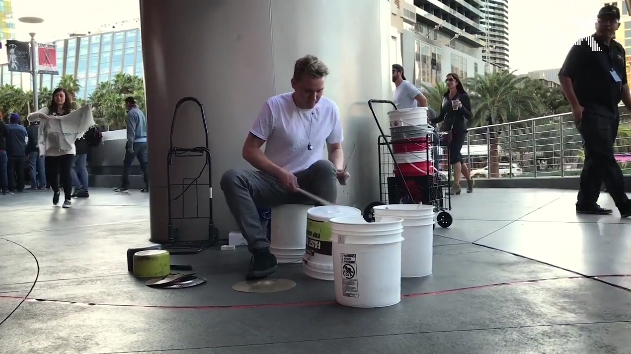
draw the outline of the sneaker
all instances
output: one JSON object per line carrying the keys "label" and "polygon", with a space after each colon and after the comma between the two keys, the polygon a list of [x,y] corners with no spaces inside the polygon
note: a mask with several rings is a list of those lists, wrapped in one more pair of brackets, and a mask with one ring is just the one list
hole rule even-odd
{"label": "sneaker", "polygon": [[628,202],[627,205],[627,207],[621,210],[620,209],[621,218],[626,218],[631,217],[631,202]]}
{"label": "sneaker", "polygon": [[126,188],[122,188],[122,187],[120,188],[114,188],[113,191],[119,193],[127,193],[128,191],[128,189]]}
{"label": "sneaker", "polygon": [[62,206],[64,208],[70,208],[71,206],[71,201],[69,200],[65,200]]}
{"label": "sneaker", "polygon": [[53,203],[54,205],[58,205],[60,197],[60,192],[58,191],[56,192],[54,192],[53,199]]}
{"label": "sneaker", "polygon": [[89,198],[89,194],[87,190],[81,190],[76,193],[76,198]]}
{"label": "sneaker", "polygon": [[275,256],[271,253],[268,248],[262,250],[256,251],[252,257],[246,277],[247,280],[252,280],[265,278],[274,273],[277,269],[277,260]]}
{"label": "sneaker", "polygon": [[149,193],[149,189],[148,188],[144,188],[139,191],[142,193]]}
{"label": "sneaker", "polygon": [[595,215],[609,215],[613,213],[614,212],[610,209],[601,208],[598,204],[596,204],[590,207],[587,207],[581,206],[577,204],[576,207],[576,213],[578,214]]}

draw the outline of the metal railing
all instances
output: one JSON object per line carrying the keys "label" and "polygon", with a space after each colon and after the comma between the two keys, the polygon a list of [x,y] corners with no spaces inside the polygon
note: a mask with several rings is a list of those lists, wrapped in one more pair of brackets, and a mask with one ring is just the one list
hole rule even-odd
{"label": "metal railing", "polygon": [[[571,112],[528,119],[514,122],[470,128],[467,133],[467,139],[462,152],[474,178],[523,178],[579,176],[583,167],[584,153],[581,136],[576,129]],[[622,106],[619,132],[615,146],[616,157],[624,175],[631,175],[631,115]]]}

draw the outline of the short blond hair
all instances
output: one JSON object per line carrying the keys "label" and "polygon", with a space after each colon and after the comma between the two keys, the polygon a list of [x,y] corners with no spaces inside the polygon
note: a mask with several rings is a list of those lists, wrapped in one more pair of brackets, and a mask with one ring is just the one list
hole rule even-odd
{"label": "short blond hair", "polygon": [[320,60],[316,56],[312,55],[306,55],[295,62],[293,78],[299,80],[305,76],[309,76],[315,78],[321,78],[325,77],[329,74],[329,70],[327,66]]}

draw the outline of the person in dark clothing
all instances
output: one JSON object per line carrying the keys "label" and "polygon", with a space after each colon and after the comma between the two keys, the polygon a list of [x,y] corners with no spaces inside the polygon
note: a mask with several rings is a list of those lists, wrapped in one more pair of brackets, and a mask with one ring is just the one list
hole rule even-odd
{"label": "person in dark clothing", "polygon": [[614,157],[614,146],[620,120],[618,106],[621,99],[627,108],[631,110],[631,95],[628,84],[626,72],[625,51],[621,44],[612,39],[620,24],[620,12],[615,5],[605,5],[598,13],[595,34],[578,40],[571,48],[559,72],[559,77],[563,92],[571,107],[576,127],[583,139],[585,154],[584,164],[580,179],[580,189],[577,197],[576,212],[580,214],[594,214],[603,215],[612,214],[612,210],[601,208],[597,203],[603,181],[607,190],[623,218],[631,216],[631,203],[624,190],[624,181],[622,172]]}
{"label": "person in dark clothing", "polygon": [[73,197],[82,198],[89,198],[88,185],[87,156],[89,151],[89,145],[86,137],[90,132],[88,131],[85,135],[75,141],[76,151],[73,167],[71,171],[71,175],[74,187]]}
{"label": "person in dark clothing", "polygon": [[26,150],[29,159],[30,167],[31,189],[44,189],[46,186],[46,182],[44,162],[44,157],[40,153],[38,143],[38,137],[39,121],[32,122],[27,129],[28,140]]}
{"label": "person in dark clothing", "polygon": [[134,159],[138,160],[143,176],[145,188],[140,189],[142,193],[149,193],[149,178],[147,164],[147,119],[143,112],[138,107],[134,97],[129,97],[124,100],[128,112],[127,121],[127,136],[126,151],[123,163],[123,170],[121,183],[121,187],[113,189],[117,192],[127,192],[129,185],[129,174],[132,163]]}
{"label": "person in dark clothing", "polygon": [[449,163],[454,167],[454,183],[450,192],[452,194],[461,194],[460,181],[461,175],[464,175],[467,181],[467,192],[472,193],[474,184],[464,160],[461,151],[467,136],[467,121],[472,118],[471,102],[470,98],[464,88],[458,75],[452,72],[446,76],[446,82],[448,90],[444,95],[441,110],[437,117],[431,120],[432,124],[443,122],[443,130],[450,131],[451,138],[448,143]]}
{"label": "person in dark clothing", "polygon": [[8,160],[6,150],[6,137],[8,133],[6,126],[3,120],[2,112],[0,112],[0,190],[4,196],[5,195],[8,194],[8,186],[7,167]]}
{"label": "person in dark clothing", "polygon": [[20,123],[20,116],[16,113],[12,113],[10,116],[10,123],[7,127],[7,135],[6,140],[8,161],[7,174],[8,178],[9,192],[17,191],[18,192],[22,192],[24,188],[24,167],[23,165],[26,152],[26,145],[27,131]]}

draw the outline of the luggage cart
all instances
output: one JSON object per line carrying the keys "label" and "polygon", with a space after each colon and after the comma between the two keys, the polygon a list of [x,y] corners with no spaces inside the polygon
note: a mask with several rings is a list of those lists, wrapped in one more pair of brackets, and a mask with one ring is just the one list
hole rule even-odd
{"label": "luggage cart", "polygon": [[[177,102],[173,116],[170,133],[170,143],[167,158],[168,229],[169,239],[169,243],[163,246],[166,249],[170,249],[172,254],[193,254],[199,252],[205,247],[212,246],[217,242],[218,234],[218,230],[214,225],[212,207],[211,160],[211,155],[209,147],[207,123],[203,106],[200,101],[193,97],[184,97]],[[176,147],[173,146],[173,137],[178,111],[182,104],[191,100],[199,106],[205,135],[205,146],[188,148]],[[180,240],[180,234],[178,228],[174,226],[173,220],[200,219],[209,219],[208,230],[208,238],[194,241],[184,241]],[[197,176],[192,178],[182,178],[181,183],[173,182],[172,171],[174,158],[194,158],[204,158],[204,163],[202,168]],[[184,213],[185,200],[184,195],[192,186],[195,190],[195,211],[194,215],[188,216]],[[200,203],[205,202],[199,200],[199,190],[202,188],[208,188],[210,195],[208,202],[209,212],[209,216],[200,216]],[[182,203],[182,215],[175,217],[173,211],[173,202],[178,201],[180,199]],[[200,183],[199,179],[208,167],[208,179],[207,183]],[[181,193],[175,196],[172,190],[176,186],[182,189]]]}
{"label": "luggage cart", "polygon": [[[451,196],[449,192],[451,177],[447,155],[445,160],[440,159],[442,155],[441,139],[445,134],[430,130],[425,137],[425,151],[416,154],[424,154],[428,167],[431,160],[433,168],[429,168],[425,176],[405,177],[394,155],[393,145],[402,144],[416,144],[408,139],[393,142],[391,136],[385,134],[380,124],[373,107],[373,103],[390,104],[396,111],[397,107],[393,101],[381,100],[370,99],[368,104],[376,124],[380,132],[378,139],[379,187],[380,200],[369,204],[363,211],[363,218],[369,222],[374,221],[374,206],[389,204],[416,204],[420,203],[434,206],[434,211],[437,215],[437,222],[440,227],[447,228],[454,222],[450,213],[451,207]],[[441,170],[442,165],[447,166],[446,173]]]}

